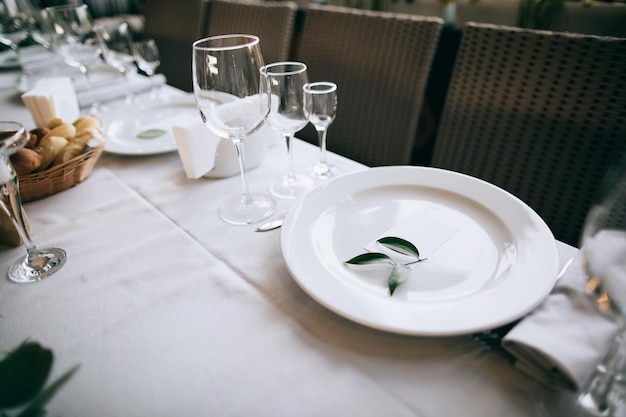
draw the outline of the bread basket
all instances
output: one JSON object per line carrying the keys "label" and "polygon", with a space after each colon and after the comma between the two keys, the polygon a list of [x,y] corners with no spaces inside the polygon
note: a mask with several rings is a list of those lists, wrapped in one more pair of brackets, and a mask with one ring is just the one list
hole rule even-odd
{"label": "bread basket", "polygon": [[18,177],[20,194],[22,202],[27,202],[42,199],[70,188],[82,182],[90,175],[104,148],[105,140],[100,137],[95,137],[90,140],[86,151],[64,163],[52,167],[43,171],[26,174]]}

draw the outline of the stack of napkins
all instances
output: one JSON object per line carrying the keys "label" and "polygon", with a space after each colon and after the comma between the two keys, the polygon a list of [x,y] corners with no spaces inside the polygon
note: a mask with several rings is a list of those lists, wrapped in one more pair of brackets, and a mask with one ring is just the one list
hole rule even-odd
{"label": "stack of napkins", "polygon": [[[619,330],[618,324],[598,311],[591,296],[586,293],[586,274],[583,257],[579,255],[568,268],[544,303],[514,327],[503,339],[503,347],[516,357],[515,367],[527,374],[548,385],[575,391],[581,389],[596,367],[608,353]],[[615,265],[620,274],[626,273],[621,255],[626,242],[623,235],[615,237],[608,235],[598,248],[589,248],[596,250],[602,264],[608,266]]]}
{"label": "stack of napkins", "polygon": [[55,118],[61,118],[65,120],[76,120],[80,115],[77,96],[70,77],[53,77],[39,80],[32,89],[22,95],[22,99],[31,114],[34,122],[37,127],[43,127],[51,120]]}

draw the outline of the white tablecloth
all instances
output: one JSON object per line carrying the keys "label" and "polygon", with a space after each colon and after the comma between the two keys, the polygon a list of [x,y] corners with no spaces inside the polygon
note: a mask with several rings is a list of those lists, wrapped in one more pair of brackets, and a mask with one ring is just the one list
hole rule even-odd
{"label": "white tablecloth", "polygon": [[[121,157],[104,154],[90,177],[83,184],[46,199],[26,204],[34,239],[39,246],[53,245],[65,248],[70,257],[62,272],[35,284],[19,285],[0,278],[0,351],[9,351],[28,338],[54,350],[55,360],[51,380],[78,363],[81,368],[49,404],[50,415],[77,416],[420,416],[533,416],[533,381],[512,368],[507,358],[466,337],[446,338],[422,338],[390,334],[360,326],[329,311],[307,296],[289,276],[280,251],[280,230],[256,234],[251,226],[231,226],[218,219],[217,209],[222,199],[240,191],[240,178],[187,180],[177,153],[147,157]],[[249,172],[250,188],[265,191],[269,182],[285,172],[287,151],[282,147],[272,147],[263,165]],[[4,118],[33,123],[8,86],[2,91]],[[296,166],[301,169],[315,162],[319,149],[303,142],[295,142]],[[25,251],[21,248],[0,250],[1,274]],[[360,165],[332,154],[330,159],[346,170],[365,169]],[[562,264],[575,252],[573,248],[560,244]],[[9,79],[7,73],[0,75],[0,86]]]}

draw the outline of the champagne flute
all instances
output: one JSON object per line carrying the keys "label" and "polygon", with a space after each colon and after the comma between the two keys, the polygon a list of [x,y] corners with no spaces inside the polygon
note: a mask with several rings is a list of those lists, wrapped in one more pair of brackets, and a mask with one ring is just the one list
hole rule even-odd
{"label": "champagne flute", "polygon": [[37,281],[51,275],[59,270],[66,262],[67,257],[64,250],[58,248],[38,249],[32,241],[26,228],[19,191],[19,184],[17,176],[10,163],[9,159],[10,155],[16,152],[28,142],[29,134],[21,124],[14,122],[0,122],[0,206],[7,214],[16,228],[26,247],[27,255],[10,266],[8,276],[12,281],[20,283]]}
{"label": "champagne flute", "polygon": [[326,137],[328,128],[335,118],[337,107],[337,84],[330,82],[316,82],[304,85],[304,91],[311,103],[311,108],[310,121],[317,130],[320,150],[320,159],[311,169],[311,174],[314,178],[325,179],[332,177],[336,168],[328,163],[326,157]]}
{"label": "champagne flute", "polygon": [[[62,56],[66,64],[79,70],[83,76],[88,90],[92,90],[92,82],[90,78],[89,65],[98,61],[98,49],[92,44],[93,40],[91,37],[93,34],[92,21],[86,4],[81,5],[69,5],[48,7],[44,10],[51,34],[51,40],[55,52]],[[99,104],[95,102],[92,106],[92,113],[97,113],[99,108]]]}
{"label": "champagne flute", "polygon": [[135,58],[138,68],[140,69],[150,77],[151,83],[150,99],[154,100],[158,98],[158,88],[154,84],[154,77],[156,70],[160,65],[160,61],[158,47],[154,39],[143,39],[135,42]]}
{"label": "champagne flute", "polygon": [[261,78],[260,69],[263,65],[258,37],[250,35],[221,35],[198,40],[193,43],[192,67],[193,71],[193,88],[201,118],[207,127],[220,137],[232,139],[237,151],[243,194],[231,198],[222,203],[219,209],[219,215],[225,221],[232,224],[243,225],[259,222],[271,216],[275,210],[276,202],[269,196],[258,193],[250,193],[246,173],[244,143],[247,136],[256,131],[262,126],[269,111],[269,99],[266,91],[261,91]]}
{"label": "champagne flute", "polygon": [[273,129],[284,136],[286,142],[288,157],[288,169],[286,174],[270,185],[270,192],[278,198],[291,199],[298,198],[313,186],[313,180],[307,176],[296,174],[293,165],[293,151],[292,142],[295,133],[305,127],[309,120],[311,104],[304,94],[304,85],[308,83],[307,72],[307,66],[299,62],[279,62],[264,66],[260,71],[267,80],[264,85],[268,88],[271,102],[271,108],[267,120],[268,125]]}
{"label": "champagne flute", "polygon": [[125,101],[126,105],[134,103],[134,95],[132,89],[130,77],[135,67],[133,37],[129,26],[127,22],[118,23],[115,22],[107,24],[101,24],[94,27],[100,48],[102,56],[105,62],[118,70],[124,79],[127,87]]}

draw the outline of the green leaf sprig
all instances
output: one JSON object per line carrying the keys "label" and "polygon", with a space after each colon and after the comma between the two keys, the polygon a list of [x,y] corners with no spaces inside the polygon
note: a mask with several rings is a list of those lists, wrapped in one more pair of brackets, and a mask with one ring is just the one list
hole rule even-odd
{"label": "green leaf sprig", "polygon": [[161,129],[148,129],[137,134],[137,137],[141,139],[154,139],[163,135],[167,132],[166,131]]}
{"label": "green leaf sprig", "polygon": [[384,267],[391,265],[392,267],[388,280],[388,286],[391,297],[398,286],[404,282],[408,278],[410,271],[410,266],[416,263],[426,260],[428,258],[421,258],[418,249],[410,242],[404,239],[397,237],[384,237],[377,240],[377,243],[395,252],[416,258],[415,260],[405,263],[397,263],[392,258],[385,254],[377,252],[370,252],[358,255],[344,262],[349,265],[380,265]]}

